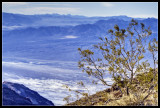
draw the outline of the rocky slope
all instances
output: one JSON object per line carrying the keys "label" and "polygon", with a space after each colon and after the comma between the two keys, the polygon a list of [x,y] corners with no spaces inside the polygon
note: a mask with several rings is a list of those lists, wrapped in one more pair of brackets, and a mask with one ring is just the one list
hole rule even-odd
{"label": "rocky slope", "polygon": [[5,105],[18,105],[16,106],[21,105],[39,105],[50,106],[54,106],[54,104],[50,101],[43,97],[38,94],[37,92],[30,89],[21,84],[14,83],[8,82],[3,82],[2,87],[2,96],[3,94],[2,98],[3,98],[2,104]]}

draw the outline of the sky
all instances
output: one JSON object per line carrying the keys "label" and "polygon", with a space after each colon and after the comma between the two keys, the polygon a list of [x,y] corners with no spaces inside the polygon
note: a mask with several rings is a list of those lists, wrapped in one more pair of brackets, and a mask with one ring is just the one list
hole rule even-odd
{"label": "sky", "polygon": [[125,15],[131,17],[147,18],[150,17],[158,18],[158,2],[2,2],[2,12],[13,13],[23,14],[27,15],[40,14],[51,14],[55,13],[62,14],[81,15],[90,17],[95,16],[114,16]]}

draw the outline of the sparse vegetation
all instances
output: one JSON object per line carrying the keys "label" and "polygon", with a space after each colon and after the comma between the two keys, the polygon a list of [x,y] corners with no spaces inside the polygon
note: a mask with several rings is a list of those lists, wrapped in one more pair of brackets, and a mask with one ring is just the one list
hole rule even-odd
{"label": "sparse vegetation", "polygon": [[[158,60],[157,56],[158,50],[158,42],[155,38],[149,42],[148,37],[152,36],[152,32],[149,26],[147,29],[143,23],[139,23],[133,19],[129,25],[126,29],[120,29],[118,25],[114,25],[114,30],[110,29],[108,32],[111,36],[111,38],[104,37],[106,39],[101,38],[99,39],[103,42],[93,46],[96,50],[97,48],[100,53],[99,57],[94,56],[94,52],[88,49],[84,50],[78,48],[82,59],[78,62],[79,66],[82,70],[82,72],[86,72],[90,76],[96,77],[97,81],[94,80],[92,81],[95,85],[100,80],[104,86],[111,86],[111,88],[98,92],[94,95],[90,95],[87,93],[78,93],[84,96],[76,101],[71,103],[68,102],[66,105],[78,105],[87,106],[94,105],[99,106],[103,105],[108,106],[143,106],[154,105],[152,106],[158,105],[158,66],[157,68]],[[144,61],[146,51],[151,53],[153,60],[153,68],[147,60]],[[109,85],[105,78],[104,78],[107,72],[111,74],[114,82],[112,85]],[[85,87],[82,81],[80,84]]]}

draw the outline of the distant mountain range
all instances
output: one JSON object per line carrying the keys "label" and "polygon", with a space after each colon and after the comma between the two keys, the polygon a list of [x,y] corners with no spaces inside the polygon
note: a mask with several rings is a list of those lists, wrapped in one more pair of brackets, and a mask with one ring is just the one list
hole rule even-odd
{"label": "distant mountain range", "polygon": [[30,89],[21,84],[14,83],[8,82],[3,82],[2,87],[2,94],[3,92],[2,96],[3,94],[2,99],[3,99],[2,104],[6,106],[7,104],[7,106],[16,105],[16,106],[19,105],[39,105],[50,106],[54,106],[54,104],[50,101],[43,97],[38,94],[37,92]]}
{"label": "distant mountain range", "polygon": [[[66,15],[54,14],[50,14],[34,15],[27,15],[17,14],[7,13],[3,12],[2,15],[2,24],[4,27],[7,26],[12,26],[19,27],[24,26],[22,27],[35,26],[65,26],[69,25],[74,26],[72,25],[87,24],[92,24],[99,20],[105,20],[114,19],[118,19],[126,21],[129,21],[133,18],[125,16],[124,15],[120,16],[98,17],[90,17],[75,15]],[[143,18],[135,18],[138,20],[143,20]]]}
{"label": "distant mountain range", "polygon": [[[122,28],[125,28],[129,23],[132,18],[125,16],[109,17],[83,17],[85,18],[81,17],[62,15],[54,15],[56,14],[50,15],[23,15],[15,14],[3,13],[2,19],[3,17],[4,21],[3,19],[2,24],[3,33],[4,37],[11,37],[18,36],[18,38],[24,37],[26,38],[33,37],[31,38],[46,37],[54,37],[54,39],[59,38],[63,38],[63,36],[70,35],[78,36],[83,37],[95,37],[95,36],[99,37],[103,35],[105,35],[107,30],[113,28],[115,24],[119,25],[121,29]],[[154,18],[147,18],[149,19],[137,20],[140,24],[142,21],[145,25],[146,26],[151,26],[151,28],[153,31],[157,31],[158,25],[158,20]],[[61,21],[61,22],[65,21],[65,18],[68,18],[68,23],[71,25],[69,26],[61,26],[61,24],[55,25],[57,26],[53,25],[57,22],[57,20],[56,16],[60,18],[57,19]],[[92,21],[93,24],[90,24],[90,22],[86,22],[87,24],[79,23],[79,24],[75,26],[71,26],[73,24],[72,21],[79,21],[79,19],[83,20],[82,22],[84,22],[86,21],[84,20],[90,19],[89,21]],[[41,20],[46,19],[46,20],[45,23],[47,24],[42,25],[40,24],[43,24],[43,21],[40,21],[40,18]],[[33,26],[38,20],[39,20],[39,22],[38,22],[39,26]],[[51,18],[54,23],[50,22],[50,20],[47,20],[47,18]],[[23,28],[17,28],[20,26],[22,26],[22,27]],[[9,27],[14,29],[12,29],[10,30]],[[7,27],[8,25],[8,29],[6,29]],[[64,25],[66,24],[64,23],[63,23]],[[24,26],[25,26],[24,29],[23,26]],[[50,24],[49,26],[48,23]]]}
{"label": "distant mountain range", "polygon": [[[74,60],[77,60],[77,48],[80,47],[86,47],[94,44],[98,42],[98,37],[103,37],[107,36],[107,32],[108,30],[113,28],[115,24],[119,25],[120,28],[126,28],[132,18],[130,17],[124,16],[102,17],[86,17],[82,16],[62,15],[57,14],[45,15],[24,15],[7,13],[3,13],[2,16],[2,30],[3,28],[2,37],[2,51],[3,49],[2,55],[7,56],[25,56],[29,57],[54,59],[71,60],[74,58]],[[154,36],[155,37],[157,38],[158,30],[158,19],[152,18],[148,18],[146,19],[136,19],[139,23],[143,22],[144,23],[146,27],[150,26]],[[76,21],[76,25],[72,23]],[[66,55],[64,59],[63,53],[64,54]],[[43,58],[42,55],[47,55]],[[15,26],[21,26],[19,27],[15,28],[17,27]]]}

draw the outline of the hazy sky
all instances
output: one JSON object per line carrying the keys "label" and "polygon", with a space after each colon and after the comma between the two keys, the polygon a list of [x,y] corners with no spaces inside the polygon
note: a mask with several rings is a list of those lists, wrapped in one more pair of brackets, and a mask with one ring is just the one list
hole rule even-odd
{"label": "hazy sky", "polygon": [[2,2],[2,12],[15,13],[32,15],[33,14],[50,14],[54,13],[63,14],[81,15],[88,16],[111,16],[126,15],[132,17],[142,17],[140,18],[153,17],[158,18],[158,2]]}

